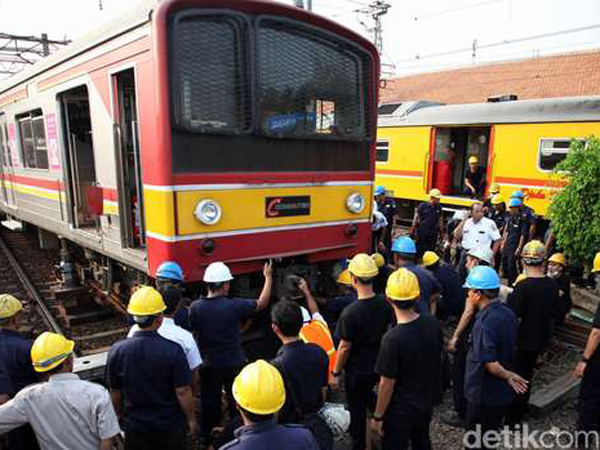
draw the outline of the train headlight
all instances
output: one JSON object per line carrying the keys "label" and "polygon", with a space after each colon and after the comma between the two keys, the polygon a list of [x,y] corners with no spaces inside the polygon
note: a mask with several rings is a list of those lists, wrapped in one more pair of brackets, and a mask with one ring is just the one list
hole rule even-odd
{"label": "train headlight", "polygon": [[204,224],[209,226],[217,224],[220,220],[222,216],[222,210],[220,206],[216,201],[207,199],[198,203],[195,210],[194,214],[197,219]]}
{"label": "train headlight", "polygon": [[349,195],[346,201],[346,206],[349,211],[354,214],[360,214],[364,209],[366,205],[366,201],[363,195],[359,193],[354,193]]}

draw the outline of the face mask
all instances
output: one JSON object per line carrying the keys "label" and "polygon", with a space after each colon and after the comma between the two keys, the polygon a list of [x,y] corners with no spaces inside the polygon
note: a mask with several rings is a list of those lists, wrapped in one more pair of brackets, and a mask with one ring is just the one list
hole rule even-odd
{"label": "face mask", "polygon": [[561,273],[560,270],[554,269],[548,269],[548,276],[552,278],[556,278],[560,277]]}

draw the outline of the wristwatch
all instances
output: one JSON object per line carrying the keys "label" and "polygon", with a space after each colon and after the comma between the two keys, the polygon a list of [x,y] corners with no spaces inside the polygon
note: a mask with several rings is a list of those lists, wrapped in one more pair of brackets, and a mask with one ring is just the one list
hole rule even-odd
{"label": "wristwatch", "polygon": [[381,416],[377,416],[375,413],[372,417],[372,420],[376,422],[380,422],[383,421],[383,417]]}

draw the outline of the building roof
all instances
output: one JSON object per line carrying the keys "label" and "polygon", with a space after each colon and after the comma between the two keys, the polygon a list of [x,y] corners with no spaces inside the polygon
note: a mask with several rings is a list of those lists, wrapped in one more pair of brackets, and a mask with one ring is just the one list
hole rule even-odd
{"label": "building roof", "polygon": [[485,102],[488,97],[505,94],[516,94],[519,99],[530,99],[600,95],[600,49],[590,51],[573,53],[483,65],[431,73],[423,73],[398,78],[386,81],[386,87],[380,90],[380,103],[387,103],[412,100],[422,100],[446,103],[474,103]]}

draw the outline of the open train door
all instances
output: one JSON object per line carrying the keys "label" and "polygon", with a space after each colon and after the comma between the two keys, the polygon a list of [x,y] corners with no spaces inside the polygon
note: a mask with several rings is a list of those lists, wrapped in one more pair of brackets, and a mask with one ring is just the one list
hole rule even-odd
{"label": "open train door", "polygon": [[117,184],[122,248],[145,248],[145,233],[141,166],[139,143],[135,72],[133,68],[112,74],[114,126],[113,126],[116,155]]}
{"label": "open train door", "polygon": [[12,156],[8,132],[8,127],[6,121],[6,117],[4,114],[0,114],[0,169],[1,199],[8,207],[15,207],[16,203],[12,177],[13,173],[13,165]]}

